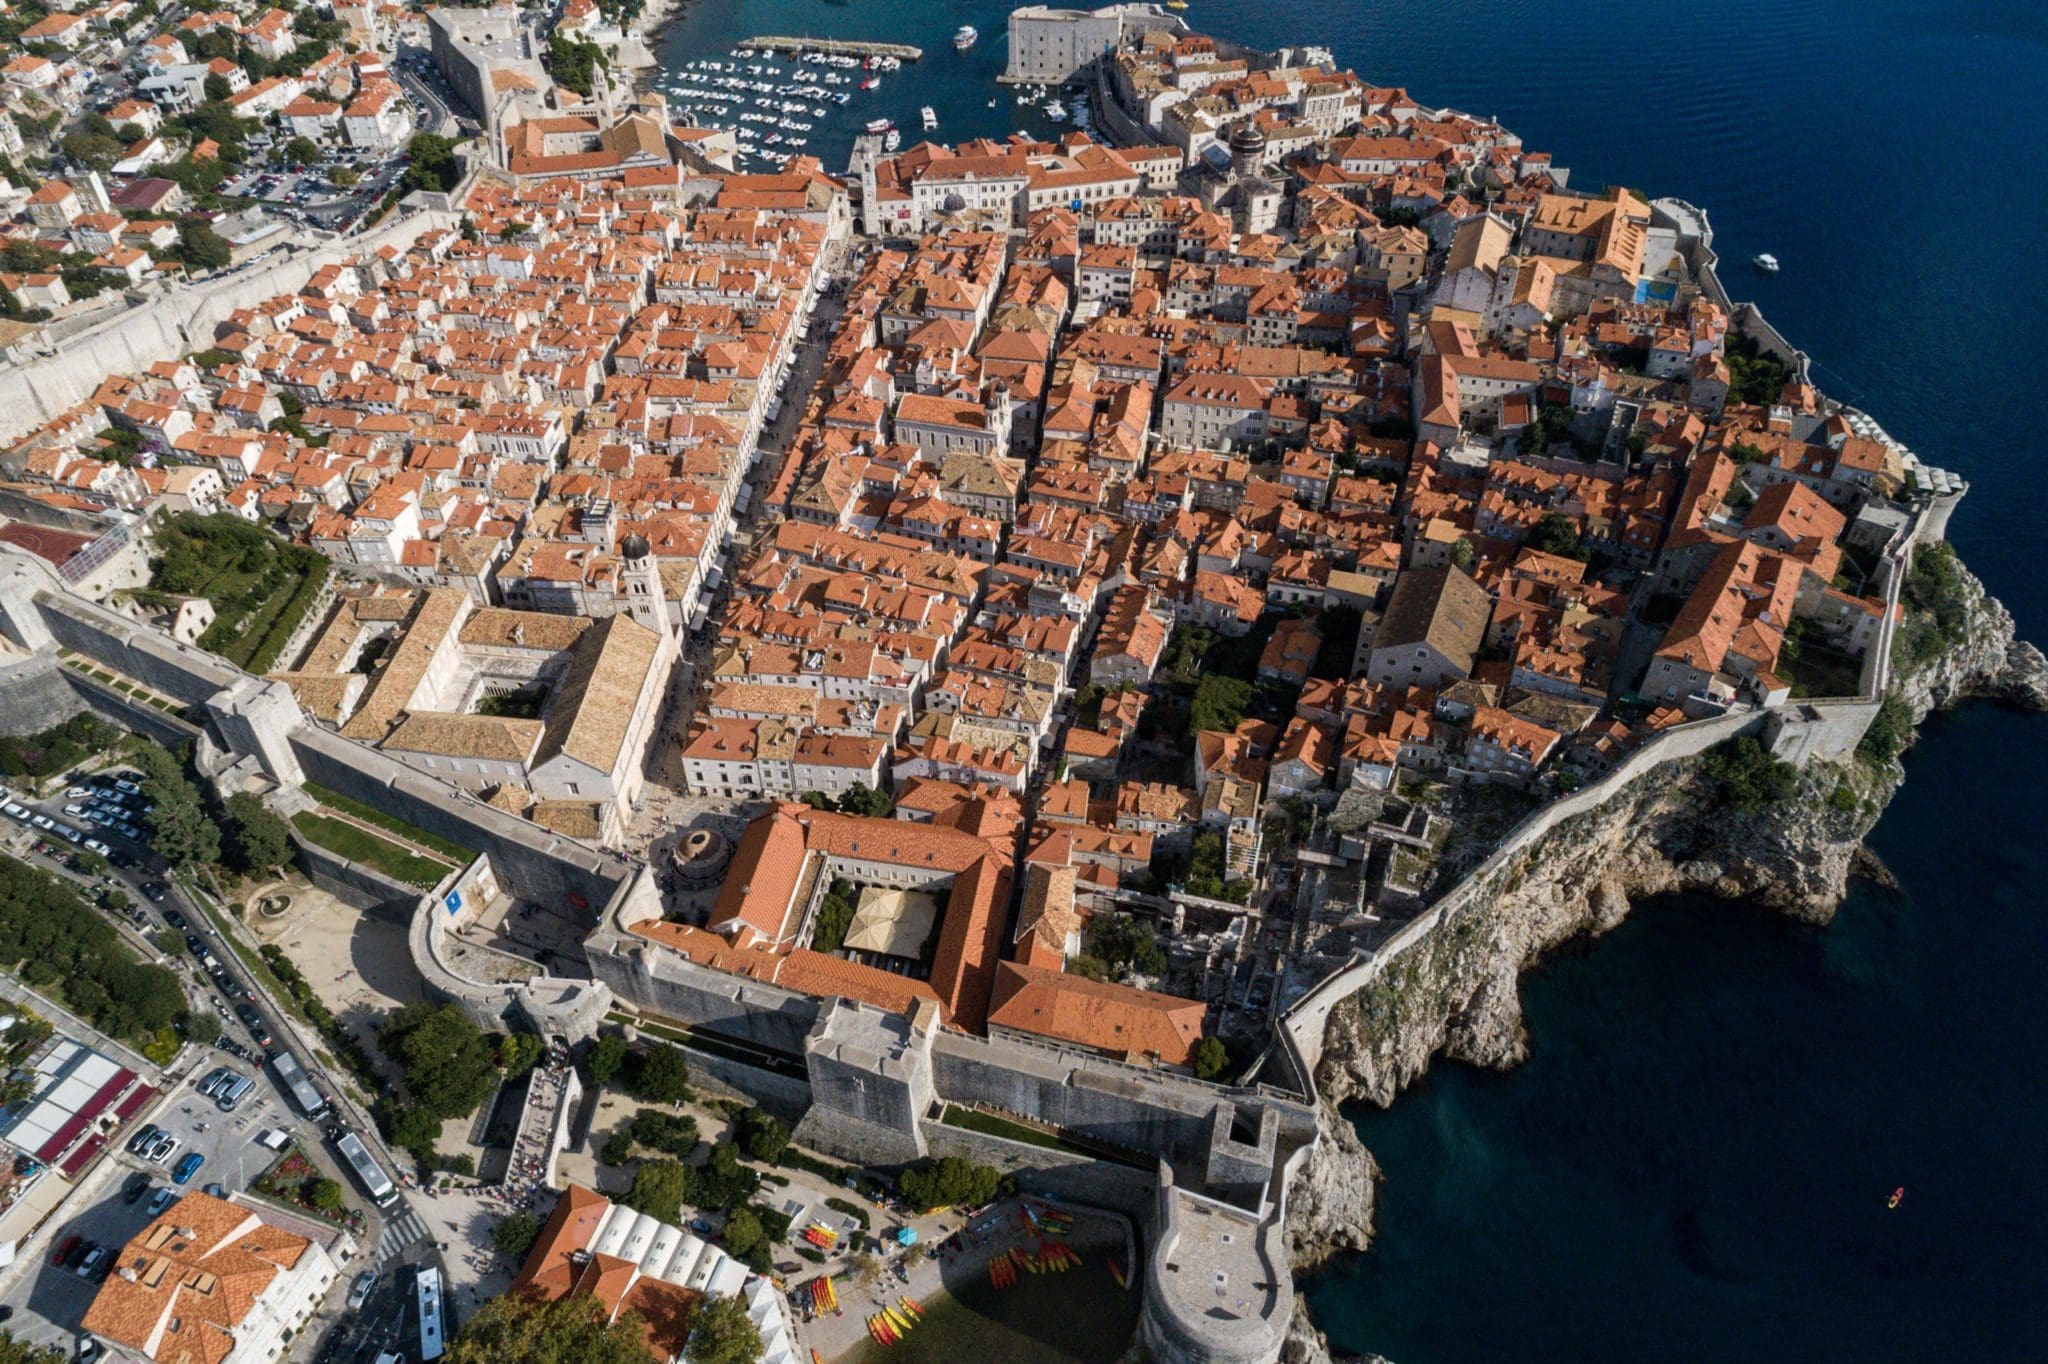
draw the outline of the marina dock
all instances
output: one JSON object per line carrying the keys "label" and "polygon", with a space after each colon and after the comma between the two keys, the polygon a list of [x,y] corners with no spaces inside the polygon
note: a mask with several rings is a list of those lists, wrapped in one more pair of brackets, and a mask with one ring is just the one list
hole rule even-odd
{"label": "marina dock", "polygon": [[910,61],[921,60],[923,50],[914,46],[886,42],[778,36],[762,36],[745,39],[736,45],[740,50],[757,52],[796,53],[808,52],[859,57],[884,56]]}

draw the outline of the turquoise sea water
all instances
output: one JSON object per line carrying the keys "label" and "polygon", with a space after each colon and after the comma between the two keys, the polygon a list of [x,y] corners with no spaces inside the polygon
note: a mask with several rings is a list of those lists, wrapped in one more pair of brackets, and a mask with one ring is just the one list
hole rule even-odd
{"label": "turquoise sea water", "polygon": [[[1505,1077],[1445,1065],[1387,1112],[1357,1118],[1388,1172],[1379,1245],[1311,1285],[1316,1315],[1339,1346],[1418,1364],[1527,1360],[2016,1360],[2048,1357],[2035,1302],[2048,1278],[2048,1011],[2040,983],[2048,936],[2039,889],[2048,881],[2048,720],[1980,707],[1933,723],[1908,760],[1909,782],[1872,841],[1904,885],[1898,897],[1858,892],[1828,930],[1800,930],[1746,906],[1691,901],[1650,906],[1601,943],[1567,952],[1526,982],[1533,1059]],[[1771,250],[1785,269],[1769,278],[1730,264],[1727,279],[1814,357],[1824,387],[1871,410],[1899,439],[1972,480],[1952,538],[2033,639],[2048,639],[2038,401],[2048,264],[2038,246],[2048,187],[2030,161],[2048,114],[2048,9],[2014,3],[1591,0],[1194,0],[1195,27],[1262,46],[1319,41],[1369,79],[1502,120],[1592,186],[1611,181],[1688,198],[1711,212],[1724,262]],[[699,0],[664,40],[669,60],[721,55],[735,38],[771,32],[908,40],[929,54],[850,106],[807,148],[839,166],[859,122],[887,114],[915,138],[917,106],[933,104],[947,140],[1031,127],[996,86],[1005,5],[978,0]],[[984,34],[964,57],[948,41],[961,22]]]}

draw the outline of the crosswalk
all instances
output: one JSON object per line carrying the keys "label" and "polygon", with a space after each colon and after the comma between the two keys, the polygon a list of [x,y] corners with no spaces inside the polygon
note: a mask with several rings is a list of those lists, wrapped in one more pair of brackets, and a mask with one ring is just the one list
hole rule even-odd
{"label": "crosswalk", "polygon": [[402,1215],[386,1224],[380,1237],[372,1267],[380,1268],[391,1259],[428,1235],[428,1228],[417,1212],[407,1209]]}

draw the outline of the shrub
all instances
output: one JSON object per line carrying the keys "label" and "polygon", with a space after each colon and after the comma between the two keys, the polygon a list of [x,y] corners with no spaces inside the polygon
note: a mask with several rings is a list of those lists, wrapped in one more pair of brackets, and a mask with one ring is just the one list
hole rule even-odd
{"label": "shrub", "polygon": [[995,1199],[1001,1182],[1000,1172],[989,1166],[978,1165],[956,1156],[946,1156],[923,1168],[906,1170],[898,1178],[898,1188],[907,1201],[920,1212],[946,1206],[977,1206]]}
{"label": "shrub", "polygon": [[1741,737],[1717,745],[1705,755],[1703,770],[1720,785],[1729,804],[1742,813],[1756,813],[1791,796],[1798,787],[1798,771],[1793,765],[1774,758],[1760,742],[1750,737]]}

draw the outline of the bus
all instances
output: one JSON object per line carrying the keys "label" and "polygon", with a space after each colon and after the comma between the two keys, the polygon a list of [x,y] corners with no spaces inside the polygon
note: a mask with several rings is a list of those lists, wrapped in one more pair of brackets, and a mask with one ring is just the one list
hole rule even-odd
{"label": "bus", "polygon": [[345,1131],[335,1143],[336,1149],[346,1163],[351,1173],[366,1195],[380,1208],[388,1208],[398,1200],[399,1190],[377,1163],[357,1134]]}
{"label": "bus", "polygon": [[270,1064],[281,1087],[292,1102],[307,1118],[317,1120],[326,1115],[329,1110],[328,1100],[313,1084],[294,1056],[288,1051],[280,1051]]}
{"label": "bus", "polygon": [[444,1327],[441,1278],[440,1271],[430,1265],[417,1268],[415,1281],[418,1359],[423,1364],[439,1359],[444,1351],[443,1333]]}

